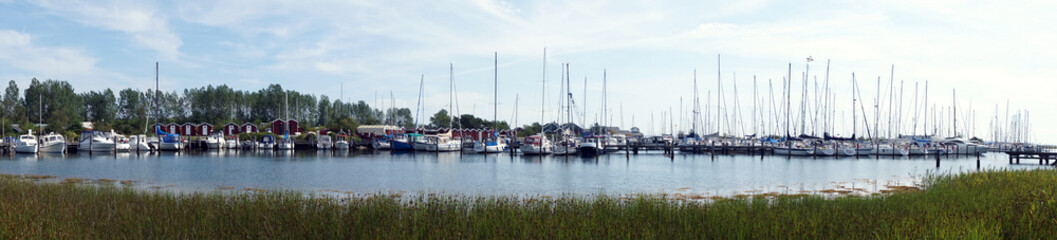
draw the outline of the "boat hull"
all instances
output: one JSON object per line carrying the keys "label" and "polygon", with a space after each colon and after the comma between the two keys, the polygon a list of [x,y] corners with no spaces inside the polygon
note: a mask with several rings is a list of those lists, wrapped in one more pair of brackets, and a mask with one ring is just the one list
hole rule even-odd
{"label": "boat hull", "polygon": [[47,144],[43,144],[38,148],[39,152],[52,153],[63,153],[66,151],[67,147],[65,143],[63,142],[56,142],[58,143]]}
{"label": "boat hull", "polygon": [[777,147],[772,151],[774,151],[774,155],[785,156],[812,156],[815,152],[811,149],[791,148],[781,147]]}
{"label": "boat hull", "polygon": [[33,144],[35,145],[18,145],[14,147],[14,151],[17,153],[37,153],[38,151],[38,145]]}

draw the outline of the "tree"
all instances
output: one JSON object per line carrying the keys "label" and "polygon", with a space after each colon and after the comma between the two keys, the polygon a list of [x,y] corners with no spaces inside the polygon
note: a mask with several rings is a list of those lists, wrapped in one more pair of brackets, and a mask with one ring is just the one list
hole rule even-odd
{"label": "tree", "polygon": [[343,130],[348,131],[352,131],[356,129],[359,125],[359,124],[353,117],[349,116],[342,116],[336,120],[329,123],[329,124],[325,126],[333,131],[339,131]]}
{"label": "tree", "polygon": [[430,118],[430,127],[437,128],[446,128],[450,127],[451,119],[446,109],[441,109],[435,114]]}
{"label": "tree", "polygon": [[11,124],[18,121],[25,121],[25,110],[21,104],[20,92],[16,82],[10,79],[9,84],[1,101],[3,105],[0,109],[1,117],[5,120],[3,126],[2,125],[4,135],[9,132],[7,130]]}

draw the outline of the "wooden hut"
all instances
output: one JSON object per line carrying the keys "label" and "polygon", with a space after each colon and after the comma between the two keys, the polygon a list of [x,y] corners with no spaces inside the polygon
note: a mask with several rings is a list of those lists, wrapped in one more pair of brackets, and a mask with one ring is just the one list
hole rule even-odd
{"label": "wooden hut", "polygon": [[250,123],[244,123],[241,127],[240,132],[243,133],[254,133],[259,132],[259,131],[258,127],[254,124]]}
{"label": "wooden hut", "polygon": [[233,136],[238,134],[242,132],[239,130],[241,130],[240,126],[234,123],[229,123],[223,127],[223,133],[227,136]]}

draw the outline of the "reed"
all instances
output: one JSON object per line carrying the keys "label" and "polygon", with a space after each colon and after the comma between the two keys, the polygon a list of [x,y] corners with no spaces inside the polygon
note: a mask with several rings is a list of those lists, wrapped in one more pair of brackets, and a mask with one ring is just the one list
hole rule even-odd
{"label": "reed", "polygon": [[0,179],[0,238],[136,238],[326,238],[509,238],[526,239],[603,238],[639,239],[700,238],[722,239],[761,238],[856,239],[895,238],[977,238],[1052,239],[1057,236],[1057,170],[988,170],[983,172],[930,176],[924,182],[923,189],[903,188],[890,193],[867,196],[843,195],[786,195],[773,193],[727,198],[682,196],[580,197],[482,197],[435,194],[376,194],[344,197],[258,190],[179,194],[162,191],[143,191],[117,184],[60,184],[9,176]]}

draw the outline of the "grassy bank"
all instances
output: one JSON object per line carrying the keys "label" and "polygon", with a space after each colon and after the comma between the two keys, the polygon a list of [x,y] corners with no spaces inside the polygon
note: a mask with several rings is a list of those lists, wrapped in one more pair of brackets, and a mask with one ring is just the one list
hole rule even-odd
{"label": "grassy bank", "polygon": [[383,195],[342,199],[321,197],[312,198],[296,193],[271,192],[178,194],[145,192],[110,183],[100,186],[79,181],[60,183],[42,183],[23,176],[0,177],[0,239],[34,237],[57,238],[328,238],[622,238],[806,238],[819,239],[912,238],[977,238],[1052,239],[1057,237],[1057,170],[1033,170],[1029,171],[992,171],[929,178],[924,192],[911,190],[867,197],[777,196],[719,199],[708,203],[650,197],[623,199],[603,197],[586,199],[568,198],[519,199],[500,197],[426,196],[403,198]]}

